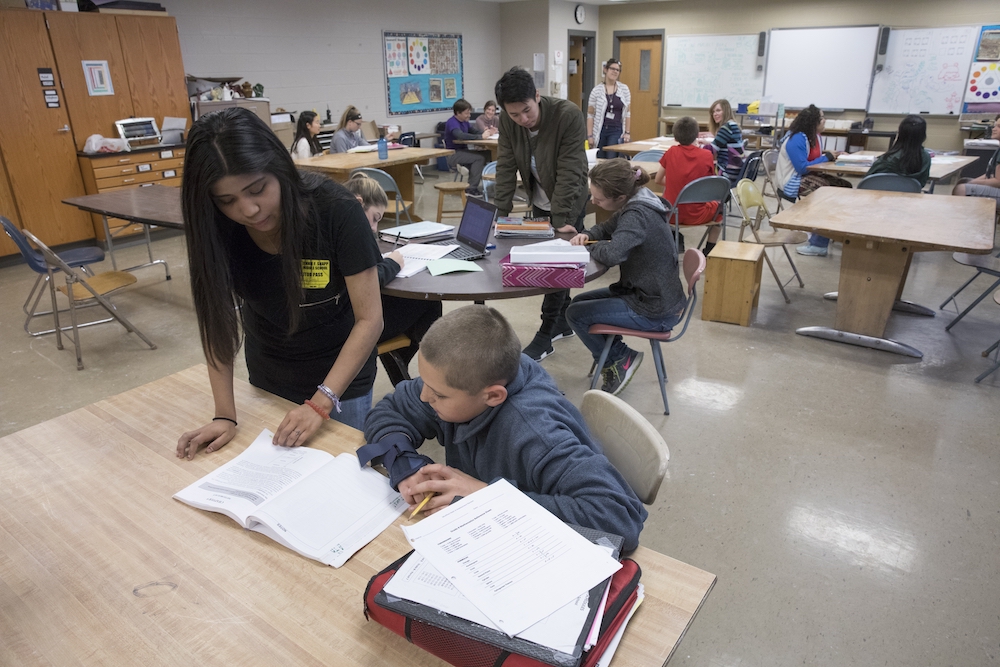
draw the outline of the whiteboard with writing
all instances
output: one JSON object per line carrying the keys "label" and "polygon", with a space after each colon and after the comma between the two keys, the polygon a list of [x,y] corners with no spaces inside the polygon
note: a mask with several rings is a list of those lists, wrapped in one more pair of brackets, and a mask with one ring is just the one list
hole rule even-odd
{"label": "whiteboard with writing", "polygon": [[907,114],[925,113],[934,114],[960,114],[965,88],[965,80],[976,44],[979,27],[962,26],[930,29],[890,30],[884,70],[875,74],[869,109],[870,113]]}
{"label": "whiteboard with writing", "polygon": [[756,71],[758,40],[758,34],[746,35],[680,35],[667,37],[667,42],[664,105],[678,105],[686,107],[707,108],[717,99],[727,99],[735,109],[738,104],[759,100],[763,92],[764,72]]}

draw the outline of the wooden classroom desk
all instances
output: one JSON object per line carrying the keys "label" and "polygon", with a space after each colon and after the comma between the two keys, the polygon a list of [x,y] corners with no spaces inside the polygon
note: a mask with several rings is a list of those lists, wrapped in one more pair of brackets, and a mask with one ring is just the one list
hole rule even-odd
{"label": "wooden classroom desk", "polygon": [[400,190],[401,197],[409,202],[414,200],[413,166],[424,163],[429,159],[451,155],[453,151],[448,149],[426,148],[407,148],[389,150],[387,160],[380,160],[376,151],[360,153],[340,153],[319,155],[294,161],[299,168],[326,173],[338,182],[344,182],[349,178],[352,170],[361,167],[377,168],[387,172],[393,177]]}
{"label": "wooden classroom desk", "polygon": [[613,151],[626,154],[631,156],[647,150],[661,150],[665,151],[678,143],[672,139],[648,139],[646,140],[629,142],[605,147],[604,150],[609,151]]}
{"label": "wooden classroom desk", "polygon": [[[0,439],[0,664],[11,667],[23,665],[177,665],[440,666],[444,663],[363,616],[363,594],[370,577],[410,550],[397,522],[338,569],[307,559],[220,514],[198,510],[172,499],[173,494],[241,453],[264,427],[274,430],[292,404],[236,379],[235,390],[240,426],[236,439],[218,452],[187,461],[174,457],[179,434],[211,420],[213,403],[205,366],[199,365]],[[716,576],[641,546],[632,557],[642,566],[646,598],[630,623],[613,663],[616,667],[663,665],[670,657],[716,581]],[[359,431],[328,421],[309,445],[334,453],[353,452],[364,441]]]}
{"label": "wooden classroom desk", "polygon": [[153,258],[149,230],[150,226],[159,226],[172,229],[184,229],[181,205],[181,188],[153,184],[135,188],[128,188],[66,199],[61,202],[76,207],[82,210],[101,215],[106,232],[105,239],[114,270],[118,270],[114,250],[113,236],[110,231],[108,218],[118,218],[142,224],[149,258],[148,262],[122,270],[130,271],[160,263],[165,268],[167,281],[171,279],[170,269],[164,260]]}
{"label": "wooden classroom desk", "polygon": [[888,318],[901,294],[912,253],[929,251],[954,251],[985,254],[993,250],[994,226],[994,201],[985,198],[948,196],[823,187],[771,218],[772,227],[814,232],[843,244],[835,327],[807,327],[798,329],[796,333],[922,358],[922,353],[909,345],[884,338]]}
{"label": "wooden classroom desk", "polygon": [[468,140],[455,140],[455,143],[460,143],[473,148],[469,150],[484,149],[488,149],[491,155],[491,161],[497,161],[498,153],[498,139],[495,137],[490,139]]}
{"label": "wooden classroom desk", "polygon": [[[978,160],[977,156],[953,156],[936,156],[932,158],[929,179],[929,192],[933,192],[936,183],[950,179],[958,174],[967,166]],[[865,177],[870,167],[857,165],[837,165],[833,163],[827,162],[807,167],[808,171],[822,173],[830,173],[847,176]],[[866,151],[855,152],[851,155],[869,155],[876,158],[884,153],[884,151]]]}

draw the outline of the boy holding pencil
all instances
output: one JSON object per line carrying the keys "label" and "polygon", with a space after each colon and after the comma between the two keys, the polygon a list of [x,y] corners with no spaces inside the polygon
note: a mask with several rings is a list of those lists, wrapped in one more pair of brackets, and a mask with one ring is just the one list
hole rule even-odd
{"label": "boy holding pencil", "polygon": [[[562,520],[624,536],[626,550],[635,550],[647,511],[589,434],[581,414],[559,391],[550,377],[538,364],[520,352],[520,341],[500,312],[485,306],[469,306],[452,311],[436,322],[424,336],[418,356],[421,378],[401,383],[374,407],[366,419],[365,435],[369,444],[358,450],[359,462],[382,462],[390,472],[390,482],[413,508],[431,495],[422,511],[432,514],[450,504],[456,496],[466,496],[503,477]],[[446,449],[446,464],[439,464],[415,451],[427,439],[436,438]]]}

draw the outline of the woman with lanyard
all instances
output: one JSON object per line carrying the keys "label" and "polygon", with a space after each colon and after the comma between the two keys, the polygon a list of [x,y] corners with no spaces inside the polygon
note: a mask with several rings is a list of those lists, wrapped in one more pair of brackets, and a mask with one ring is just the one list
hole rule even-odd
{"label": "woman with lanyard", "polygon": [[379,251],[361,204],[344,187],[318,174],[297,170],[286,148],[266,124],[246,108],[230,108],[202,116],[193,126],[188,137],[181,194],[194,306],[214,399],[215,416],[210,422],[180,436],[176,456],[192,459],[200,447],[212,452],[227,444],[236,434],[237,418],[233,384],[235,358],[242,343],[251,384],[296,403],[276,428],[274,445],[296,447],[305,443],[330,418],[360,429],[371,406],[377,343],[383,327],[378,278]]}
{"label": "woman with lanyard", "polygon": [[621,62],[613,58],[607,61],[604,67],[604,82],[593,89],[589,97],[587,114],[588,138],[589,146],[599,148],[597,156],[601,158],[614,158],[619,156],[616,152],[603,150],[605,146],[631,141],[629,129],[630,121],[630,91],[626,85],[618,81],[621,71]]}

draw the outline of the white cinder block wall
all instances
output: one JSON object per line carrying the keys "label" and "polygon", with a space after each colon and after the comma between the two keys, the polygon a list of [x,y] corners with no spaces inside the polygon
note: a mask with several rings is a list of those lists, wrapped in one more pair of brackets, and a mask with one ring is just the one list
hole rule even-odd
{"label": "white cinder block wall", "polygon": [[362,3],[342,0],[161,0],[168,13],[176,18],[186,73],[198,76],[240,76],[263,85],[273,110],[278,107],[297,112],[314,108],[323,116],[328,103],[335,123],[347,104],[357,105],[367,119],[401,125],[404,131],[433,131],[435,124],[448,118],[451,113],[417,114],[390,117],[387,112],[381,30],[461,33],[463,37],[464,95],[477,109],[493,96],[493,87],[502,72],[500,58],[501,48],[500,11],[497,3],[462,0],[368,0]]}

